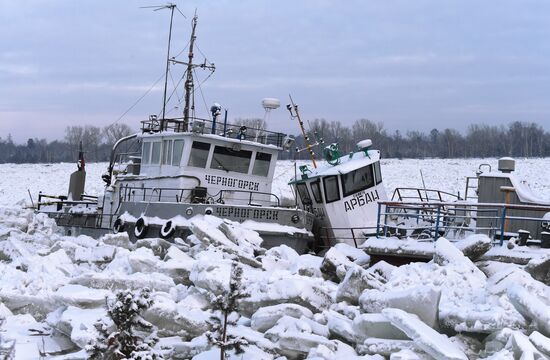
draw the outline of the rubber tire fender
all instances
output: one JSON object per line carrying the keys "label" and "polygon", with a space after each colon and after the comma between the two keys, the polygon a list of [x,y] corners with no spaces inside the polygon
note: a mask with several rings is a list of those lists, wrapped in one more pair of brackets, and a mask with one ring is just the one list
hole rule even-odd
{"label": "rubber tire fender", "polygon": [[146,237],[149,227],[147,223],[143,217],[140,217],[136,222],[134,228],[134,234],[136,238],[141,239],[145,237]]}
{"label": "rubber tire fender", "polygon": [[159,234],[162,239],[166,239],[170,238],[174,235],[176,228],[176,227],[172,220],[168,220],[160,229]]}
{"label": "rubber tire fender", "polygon": [[113,225],[113,233],[116,234],[125,231],[126,227],[125,221],[119,217],[119,218],[116,219]]}

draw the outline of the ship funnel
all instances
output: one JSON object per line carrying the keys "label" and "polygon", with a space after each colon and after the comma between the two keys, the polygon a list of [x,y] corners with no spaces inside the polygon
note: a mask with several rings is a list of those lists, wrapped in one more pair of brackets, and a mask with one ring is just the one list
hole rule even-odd
{"label": "ship funnel", "polygon": [[77,171],[73,172],[70,177],[69,189],[68,194],[68,199],[71,200],[77,201],[81,200],[82,195],[84,192],[86,176],[84,154],[82,147],[82,142],[80,142],[79,151],[79,158],[77,162]]}

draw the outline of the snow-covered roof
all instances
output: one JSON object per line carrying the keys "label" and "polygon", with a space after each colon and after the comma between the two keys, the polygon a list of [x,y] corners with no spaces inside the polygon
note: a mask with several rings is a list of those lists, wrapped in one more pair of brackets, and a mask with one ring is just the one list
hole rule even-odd
{"label": "snow-covered roof", "polygon": [[[368,156],[362,151],[356,152],[351,155],[347,154],[339,158],[340,162],[338,165],[332,165],[325,161],[324,161],[322,165],[317,168],[309,168],[310,172],[307,172],[308,179],[325,176],[335,175],[348,173],[352,171],[373,163],[380,159],[380,154],[378,150],[368,150]],[[296,179],[292,180],[296,182]]]}
{"label": "snow-covered roof", "polygon": [[490,177],[509,178],[516,193],[521,202],[525,203],[543,205],[550,205],[550,199],[542,197],[538,194],[535,194],[526,181],[521,179],[512,173],[494,172],[488,172],[480,175],[480,177]]}
{"label": "snow-covered roof", "polygon": [[282,148],[272,144],[264,144],[260,142],[247,140],[241,140],[234,138],[229,137],[225,137],[215,134],[198,134],[190,132],[159,132],[155,133],[150,133],[152,134],[145,133],[138,135],[140,137],[144,139],[149,138],[168,138],[172,137],[177,138],[191,137],[203,139],[214,140],[209,142],[224,142],[232,144],[241,144],[256,147],[260,147],[266,149],[281,150]]}

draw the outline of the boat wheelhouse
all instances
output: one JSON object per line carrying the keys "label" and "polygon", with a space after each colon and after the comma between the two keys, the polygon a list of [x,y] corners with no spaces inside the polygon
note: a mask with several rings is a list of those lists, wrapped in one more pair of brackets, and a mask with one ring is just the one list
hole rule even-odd
{"label": "boat wheelhouse", "polygon": [[[166,233],[171,233],[170,228],[177,226],[176,217],[182,223],[196,215],[212,215],[243,223],[247,226],[262,233],[268,247],[282,243],[293,242],[292,238],[299,239],[301,244],[291,244],[304,252],[308,241],[312,240],[311,227],[313,223],[313,215],[300,209],[284,207],[279,197],[272,193],[272,181],[279,152],[292,143],[292,139],[284,134],[226,124],[218,134],[214,122],[203,119],[191,119],[187,131],[183,131],[181,119],[166,119],[164,128],[155,120],[143,121],[142,134],[136,136],[141,144],[141,151],[135,154],[123,154],[135,160],[117,173],[101,201],[112,210],[124,215],[120,218],[126,227],[130,222],[134,227],[131,236],[144,237],[141,224],[135,231],[139,218],[148,217],[147,225],[158,228],[152,235],[166,237]],[[271,230],[266,230],[265,222],[273,225]]]}
{"label": "boat wheelhouse", "polygon": [[333,144],[325,149],[326,164],[316,168],[305,166],[300,167],[300,175],[296,176],[290,183],[296,191],[299,203],[302,208],[315,214],[314,231],[318,245],[326,247],[331,246],[338,242],[345,242],[356,247],[366,236],[376,234],[378,209],[378,201],[388,200],[384,186],[380,165],[380,151],[371,149],[372,142],[368,139],[358,143],[357,150],[347,155],[340,156],[337,144]]}

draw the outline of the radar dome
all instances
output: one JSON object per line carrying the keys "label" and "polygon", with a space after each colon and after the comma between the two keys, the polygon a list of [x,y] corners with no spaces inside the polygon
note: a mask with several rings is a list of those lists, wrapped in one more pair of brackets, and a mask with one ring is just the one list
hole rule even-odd
{"label": "radar dome", "polygon": [[369,139],[365,139],[365,140],[360,141],[355,145],[361,150],[366,149],[372,146],[372,141]]}
{"label": "radar dome", "polygon": [[280,100],[275,98],[264,98],[262,101],[262,105],[264,109],[276,109],[280,107]]}

